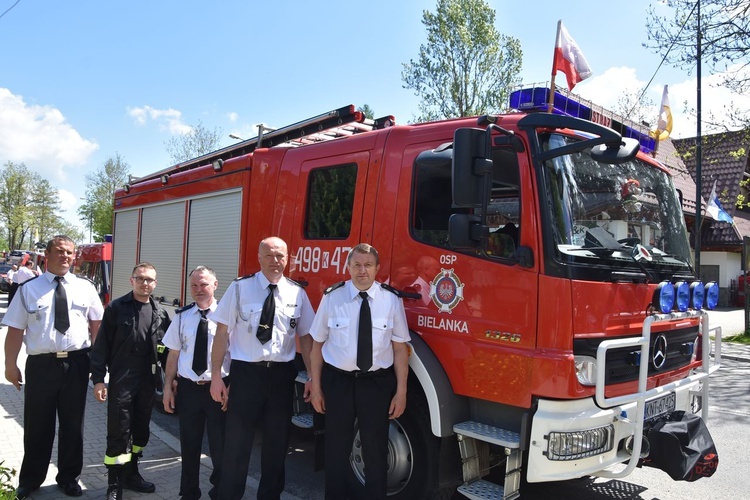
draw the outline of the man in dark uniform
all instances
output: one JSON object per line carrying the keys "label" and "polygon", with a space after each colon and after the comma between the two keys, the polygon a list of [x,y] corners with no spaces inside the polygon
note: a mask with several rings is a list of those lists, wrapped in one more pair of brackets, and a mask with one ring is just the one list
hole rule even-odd
{"label": "man in dark uniform", "polygon": [[269,237],[260,243],[258,256],[261,272],[232,282],[216,309],[208,316],[218,324],[212,350],[211,394],[214,400],[223,404],[227,401],[227,388],[222,380],[220,370],[222,361],[228,348],[231,355],[231,396],[228,401],[223,465],[218,498],[222,500],[240,500],[244,493],[255,431],[259,425],[263,431],[263,441],[261,453],[261,477],[257,495],[257,499],[279,499],[285,485],[285,458],[287,453],[289,428],[292,412],[294,386],[297,370],[294,364],[297,336],[307,368],[311,341],[308,333],[314,312],[305,291],[296,283],[283,276],[288,255],[286,242],[276,237]]}
{"label": "man in dark uniform", "polygon": [[[122,499],[122,487],[141,492],[150,493],[155,491],[155,485],[144,480],[138,470],[138,461],[149,439],[149,426],[155,391],[155,369],[157,358],[157,342],[162,339],[170,323],[168,314],[153,300],[152,295],[157,283],[155,267],[148,263],[141,263],[134,268],[130,280],[133,291],[111,302],[105,310],[103,319],[91,356],[91,377],[94,384],[94,395],[99,402],[108,401],[107,446],[104,462],[109,472],[108,499]],[[103,382],[109,370],[109,391]]]}
{"label": "man in dark uniform", "polygon": [[[212,486],[208,494],[211,499],[216,499],[220,480],[225,433],[225,406],[213,400],[210,393],[211,370],[210,355],[217,325],[207,318],[207,314],[216,309],[217,302],[214,297],[218,282],[214,271],[204,266],[199,266],[189,273],[191,295],[195,302],[177,311],[163,341],[169,351],[165,372],[164,394],[163,398],[165,411],[172,414],[177,407],[179,416],[182,469],[179,495],[184,500],[197,500],[201,495],[199,484],[200,460],[204,432],[207,427],[209,449],[214,470],[209,478]],[[227,353],[219,370],[226,385],[229,371],[229,354]],[[173,382],[176,387],[173,391]]]}
{"label": "man in dark uniform", "polygon": [[58,235],[48,242],[45,253],[49,264],[47,272],[22,284],[2,321],[8,328],[5,346],[5,378],[20,390],[23,381],[17,360],[23,340],[28,356],[25,369],[26,383],[24,399],[24,455],[16,494],[19,499],[25,498],[44,482],[50,462],[55,432],[56,414],[59,421],[57,483],[67,496],[80,496],[82,492],[77,480],[81,473],[83,462],[83,423],[88,382],[90,341],[95,338],[104,311],[93,283],[69,273],[74,256],[74,243],[68,236]]}
{"label": "man in dark uniform", "polygon": [[325,459],[326,499],[360,498],[347,491],[347,481],[351,468],[349,461],[354,435],[354,424],[357,419],[365,466],[365,484],[366,498],[381,500],[386,499],[388,437],[389,419],[397,418],[405,411],[408,370],[408,347],[406,343],[410,338],[403,303],[393,288],[374,281],[380,266],[378,253],[372,246],[362,243],[350,250],[347,261],[351,281],[338,283],[326,290],[310,331],[314,341],[311,354],[312,378],[311,401],[316,411],[325,414]]}

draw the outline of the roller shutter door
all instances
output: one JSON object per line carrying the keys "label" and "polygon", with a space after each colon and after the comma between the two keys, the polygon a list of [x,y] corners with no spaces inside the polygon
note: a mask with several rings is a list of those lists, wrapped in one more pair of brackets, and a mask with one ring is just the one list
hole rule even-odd
{"label": "roller shutter door", "polygon": [[[220,195],[195,199],[191,201],[189,221],[189,231],[186,274],[200,264],[212,268],[215,272],[220,285],[215,294],[217,301],[221,298],[231,282],[237,277],[239,257],[240,232],[241,190]],[[186,276],[186,303],[190,303],[189,282]]]}
{"label": "roller shutter door", "polygon": [[183,250],[186,202],[172,203],[144,208],[142,212],[140,262],[150,262],[157,270],[157,286],[153,294],[154,298],[159,297],[165,305],[176,306],[180,304],[183,270]]}
{"label": "roller shutter door", "polygon": [[126,294],[132,290],[129,279],[137,258],[138,210],[129,210],[115,213],[115,218],[113,240],[113,263],[111,300]]}

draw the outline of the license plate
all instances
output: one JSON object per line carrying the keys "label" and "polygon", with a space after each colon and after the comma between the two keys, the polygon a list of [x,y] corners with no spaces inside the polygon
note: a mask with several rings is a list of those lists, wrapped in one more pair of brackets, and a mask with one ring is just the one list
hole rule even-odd
{"label": "license plate", "polygon": [[665,395],[653,400],[646,402],[645,407],[644,418],[645,422],[654,419],[674,411],[676,404],[676,397],[674,393],[669,393]]}

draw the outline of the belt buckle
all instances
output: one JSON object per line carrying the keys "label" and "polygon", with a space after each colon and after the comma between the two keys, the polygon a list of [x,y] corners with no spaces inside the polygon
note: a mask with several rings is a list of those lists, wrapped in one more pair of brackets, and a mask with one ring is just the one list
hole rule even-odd
{"label": "belt buckle", "polygon": [[195,382],[197,383],[196,384],[200,386],[208,384],[210,382],[207,380],[199,380]]}
{"label": "belt buckle", "polygon": [[55,353],[55,357],[59,359],[68,358],[69,353],[67,351],[63,351],[61,352],[57,352]]}

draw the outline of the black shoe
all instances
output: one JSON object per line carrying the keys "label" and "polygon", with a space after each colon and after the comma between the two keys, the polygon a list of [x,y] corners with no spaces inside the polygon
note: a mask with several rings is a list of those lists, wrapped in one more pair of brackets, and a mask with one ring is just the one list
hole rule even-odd
{"label": "black shoe", "polygon": [[62,489],[66,496],[76,496],[74,497],[82,496],[82,491],[80,486],[77,481],[73,481],[65,484],[58,483],[58,487]]}
{"label": "black shoe", "polygon": [[156,489],[154,483],[149,482],[143,479],[143,477],[138,473],[131,473],[123,476],[122,483],[123,488],[142,493],[154,493]]}
{"label": "black shoe", "polygon": [[36,487],[19,486],[16,491],[16,497],[18,500],[22,500],[27,498],[31,493],[39,488],[38,486]]}

